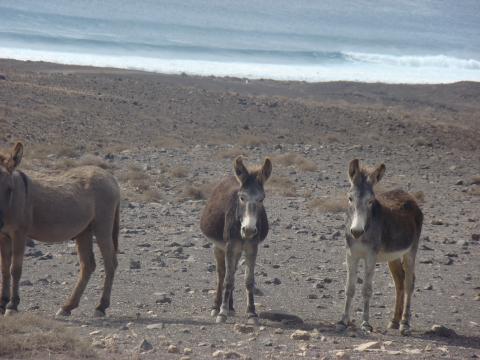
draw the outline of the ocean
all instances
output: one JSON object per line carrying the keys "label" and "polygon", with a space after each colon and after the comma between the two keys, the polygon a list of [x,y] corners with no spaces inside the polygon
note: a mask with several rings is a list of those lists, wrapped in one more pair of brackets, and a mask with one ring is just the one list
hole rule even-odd
{"label": "ocean", "polygon": [[56,0],[0,0],[0,58],[143,70],[172,74],[186,74],[210,76],[227,76],[256,79],[294,80],[312,82],[339,80],[396,83],[448,83],[465,80],[480,81],[480,0],[395,1],[339,0],[333,1],[293,0],[176,0],[86,0],[78,1]]}

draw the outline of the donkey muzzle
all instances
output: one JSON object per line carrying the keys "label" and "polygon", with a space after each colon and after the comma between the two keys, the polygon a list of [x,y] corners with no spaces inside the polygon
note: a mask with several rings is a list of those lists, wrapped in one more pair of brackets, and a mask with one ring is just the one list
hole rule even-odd
{"label": "donkey muzzle", "polygon": [[241,234],[242,238],[246,239],[250,239],[257,235],[258,231],[256,227],[250,227],[242,226],[241,229]]}
{"label": "donkey muzzle", "polygon": [[351,233],[355,239],[357,239],[362,235],[364,234],[364,229],[351,228]]}

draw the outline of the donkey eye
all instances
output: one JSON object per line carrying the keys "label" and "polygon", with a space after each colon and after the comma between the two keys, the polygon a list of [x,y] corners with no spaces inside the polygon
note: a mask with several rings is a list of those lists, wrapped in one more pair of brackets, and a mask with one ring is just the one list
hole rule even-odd
{"label": "donkey eye", "polygon": [[348,200],[350,204],[353,200],[351,196],[349,196],[348,199]]}
{"label": "donkey eye", "polygon": [[241,195],[240,194],[239,198],[241,202],[245,202],[246,198],[245,200],[245,196]]}
{"label": "donkey eye", "polygon": [[374,201],[375,200],[369,200],[368,202],[368,206],[372,207],[371,206],[373,205]]}

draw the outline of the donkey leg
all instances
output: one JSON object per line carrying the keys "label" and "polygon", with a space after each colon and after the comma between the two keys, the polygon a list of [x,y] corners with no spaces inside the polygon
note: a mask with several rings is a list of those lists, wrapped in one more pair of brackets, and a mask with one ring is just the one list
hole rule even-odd
{"label": "donkey leg", "polygon": [[225,275],[225,252],[220,248],[214,245],[214,254],[216,262],[217,282],[215,299],[214,300],[214,304],[211,311],[211,316],[217,316],[219,312],[222,301],[223,290],[223,286]]}
{"label": "donkey leg", "polygon": [[365,278],[362,290],[363,302],[364,300],[363,307],[363,311],[361,328],[365,331],[370,332],[374,329],[369,323],[369,314],[370,302],[372,294],[372,290],[373,276],[375,271],[376,259],[375,255],[370,255],[365,258]]}
{"label": "donkey leg", "polygon": [[342,331],[346,329],[350,321],[350,311],[353,298],[355,294],[355,289],[357,278],[357,270],[358,266],[359,258],[350,256],[347,251],[346,259],[347,267],[347,279],[345,288],[346,300],[345,298],[344,312],[341,319],[337,324],[337,330]]}
{"label": "donkey leg", "polygon": [[11,241],[12,247],[12,260],[10,269],[10,273],[12,281],[11,286],[10,298],[5,311],[5,315],[10,315],[18,311],[18,304],[20,303],[19,288],[19,284],[22,272],[23,261],[26,242],[26,237],[22,234],[15,234]]}
{"label": "donkey leg", "polygon": [[404,287],[405,273],[402,267],[401,259],[397,259],[388,263],[391,274],[395,284],[396,292],[396,298],[395,302],[394,315],[387,328],[394,329],[398,329],[399,327],[402,314],[403,310],[404,292]]}
{"label": "donkey leg", "polygon": [[257,326],[258,322],[258,316],[255,310],[254,297],[254,271],[258,249],[258,243],[253,243],[247,242],[245,245],[245,258],[246,262],[245,277],[245,281],[247,297],[247,311],[248,322],[249,322]]}
{"label": "donkey leg", "polygon": [[0,314],[4,314],[6,306],[9,301],[9,296],[11,280],[10,270],[12,258],[12,247],[10,238],[0,235],[0,245],[1,261],[2,283],[0,305]]}
{"label": "donkey leg", "polygon": [[78,307],[82,295],[92,274],[96,267],[93,249],[93,245],[91,229],[87,227],[81,234],[77,236],[76,240],[78,256],[79,256],[80,268],[79,276],[77,282],[71,295],[60,309],[56,313],[57,316],[69,316],[72,310]]}
{"label": "donkey leg", "polygon": [[402,319],[400,325],[400,331],[401,335],[408,336],[411,334],[410,326],[411,310],[411,298],[414,290],[415,274],[415,253],[411,252],[403,256],[403,266],[405,273],[405,292],[403,310]]}
{"label": "donkey leg", "polygon": [[118,264],[116,253],[113,242],[111,227],[106,227],[101,229],[103,230],[96,229],[95,232],[97,243],[100,249],[103,259],[105,271],[104,287],[100,301],[95,310],[95,316],[102,317],[100,316],[105,316],[105,311],[110,305],[110,300],[114,277],[114,274]]}
{"label": "donkey leg", "polygon": [[224,284],[224,295],[219,314],[217,315],[216,322],[221,323],[225,322],[229,311],[230,298],[231,298],[234,288],[235,273],[237,268],[238,262],[241,255],[241,242],[230,240],[226,245],[226,254],[225,258],[226,270]]}

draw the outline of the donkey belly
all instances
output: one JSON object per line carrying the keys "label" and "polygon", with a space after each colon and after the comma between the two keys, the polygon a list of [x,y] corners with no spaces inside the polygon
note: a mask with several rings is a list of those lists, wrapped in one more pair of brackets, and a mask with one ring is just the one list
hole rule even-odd
{"label": "donkey belly", "polygon": [[381,251],[377,254],[377,262],[388,262],[401,258],[402,256],[410,251],[411,247],[408,247],[408,248],[391,252],[387,252]]}

